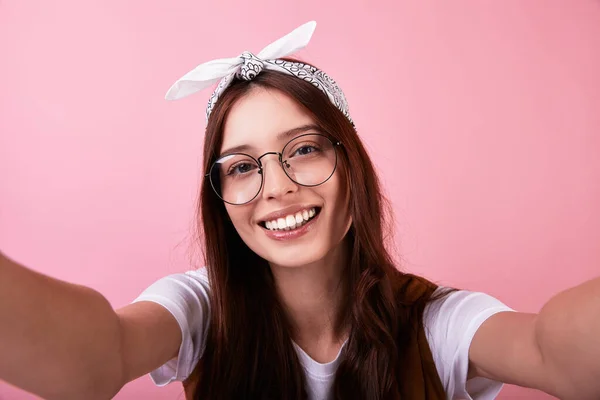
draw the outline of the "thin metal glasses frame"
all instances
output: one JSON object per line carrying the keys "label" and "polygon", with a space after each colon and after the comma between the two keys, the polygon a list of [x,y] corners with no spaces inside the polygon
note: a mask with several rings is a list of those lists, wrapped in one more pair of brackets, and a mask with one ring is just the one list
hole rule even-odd
{"label": "thin metal glasses frame", "polygon": [[[253,201],[262,191],[264,183],[263,165],[261,161],[262,158],[268,155],[277,155],[279,163],[287,177],[296,184],[306,187],[314,187],[319,186],[327,182],[335,172],[337,168],[337,153],[336,148],[343,145],[340,141],[333,141],[329,136],[318,133],[307,133],[295,137],[285,144],[281,152],[267,152],[256,158],[246,153],[237,152],[220,156],[211,166],[208,173],[204,175],[205,178],[209,178],[211,186],[215,194],[224,202],[233,205],[244,205]],[[290,168],[290,166],[287,162],[287,160],[283,160],[283,154],[287,146],[300,138],[306,136],[320,136],[326,139],[331,143],[334,150],[335,158],[335,163],[331,174],[322,182],[318,184],[310,185],[301,184],[290,177],[285,167]],[[234,154],[246,156],[255,161],[259,168],[258,168],[257,173],[261,175],[261,184],[256,194],[249,200],[243,203],[236,203],[228,202],[220,196],[212,178],[212,171],[215,167],[220,159],[224,157],[234,155]]]}

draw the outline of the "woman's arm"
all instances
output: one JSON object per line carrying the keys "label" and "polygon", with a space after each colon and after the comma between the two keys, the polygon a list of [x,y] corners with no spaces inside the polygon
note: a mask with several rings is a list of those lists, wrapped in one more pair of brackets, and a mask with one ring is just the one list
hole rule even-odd
{"label": "woman's arm", "polygon": [[25,268],[0,253],[0,379],[47,399],[111,399],[126,382],[150,371],[176,355],[181,338],[179,326],[169,312],[159,305],[146,302],[132,304],[116,312],[102,295],[89,288],[57,280]]}
{"label": "woman's arm", "polygon": [[545,304],[539,314],[508,313],[500,313],[489,318],[479,329],[473,339],[470,350],[470,376],[481,376],[500,381],[539,389],[563,399],[600,399],[600,277],[558,294]]}

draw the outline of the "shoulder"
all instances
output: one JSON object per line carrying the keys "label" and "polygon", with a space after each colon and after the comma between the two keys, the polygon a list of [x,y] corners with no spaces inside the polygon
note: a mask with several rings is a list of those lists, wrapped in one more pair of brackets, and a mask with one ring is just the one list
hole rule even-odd
{"label": "shoulder", "polygon": [[456,322],[476,324],[474,318],[485,319],[497,312],[510,310],[503,302],[485,293],[440,286],[421,276],[410,274],[403,274],[397,285],[396,296],[398,305],[412,308],[422,316],[425,327],[435,327],[453,322],[456,327]]}
{"label": "shoulder", "polygon": [[417,275],[405,273],[401,273],[400,277],[397,281],[395,292],[398,305],[413,307],[419,305],[424,306],[429,300],[438,287],[437,285],[423,277]]}
{"label": "shoulder", "polygon": [[145,289],[133,302],[148,301],[160,304],[173,314],[182,328],[191,329],[209,316],[210,308],[210,288],[206,268],[198,268],[200,269],[179,273],[171,274],[157,280]]}
{"label": "shoulder", "polygon": [[209,283],[206,267],[203,267],[195,270],[189,270],[185,272],[170,274],[160,278],[147,287],[143,292],[141,296],[163,294],[167,294],[173,292],[185,291],[190,289],[195,290],[208,289]]}
{"label": "shoulder", "polygon": [[485,293],[454,289],[437,285],[426,278],[410,274],[402,274],[398,281],[396,296],[399,308],[399,318],[406,318],[405,323],[416,328],[414,337],[420,350],[420,356],[432,360],[445,393],[451,398],[459,398],[483,400],[493,399],[503,386],[499,383],[483,378],[468,379],[469,359],[469,349],[475,333],[488,318],[497,313],[512,310],[499,300]]}
{"label": "shoulder", "polygon": [[452,290],[448,288],[439,286],[432,294],[433,298],[425,307],[423,318],[425,327],[430,330],[445,327],[452,328],[457,334],[468,328],[475,328],[492,315],[498,312],[512,310],[498,299],[488,294],[481,292],[476,292],[465,290]]}
{"label": "shoulder", "polygon": [[469,350],[475,333],[486,320],[497,313],[513,310],[497,299],[485,293],[462,290],[457,290],[443,294],[447,288],[439,287],[434,294],[435,299],[426,305],[423,316],[423,326],[438,374],[447,392],[465,398],[491,399],[500,391],[501,385],[497,382],[479,378],[468,381],[469,357]]}
{"label": "shoulder", "polygon": [[150,301],[161,305],[171,313],[178,323],[181,331],[182,339],[177,357],[161,366],[150,373],[152,379],[158,386],[163,386],[173,381],[184,381],[191,375],[198,361],[203,354],[207,336],[211,310],[209,294],[210,290],[208,277],[206,268],[200,268],[195,270],[167,275],[157,280],[145,289],[133,302]]}

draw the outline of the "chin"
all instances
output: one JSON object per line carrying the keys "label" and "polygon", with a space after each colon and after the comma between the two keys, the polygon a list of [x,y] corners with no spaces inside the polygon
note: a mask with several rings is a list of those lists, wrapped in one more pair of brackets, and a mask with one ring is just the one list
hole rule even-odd
{"label": "chin", "polygon": [[290,248],[286,249],[278,248],[268,252],[264,258],[270,263],[281,267],[292,268],[296,268],[308,265],[323,259],[327,253],[322,249],[317,249],[313,246],[307,249],[305,246],[299,246],[296,248]]}
{"label": "chin", "polygon": [[293,246],[283,246],[270,243],[265,246],[259,245],[250,248],[257,254],[271,264],[285,268],[297,268],[305,266],[323,259],[327,255],[327,250],[322,242],[320,247],[310,243],[306,243]]}

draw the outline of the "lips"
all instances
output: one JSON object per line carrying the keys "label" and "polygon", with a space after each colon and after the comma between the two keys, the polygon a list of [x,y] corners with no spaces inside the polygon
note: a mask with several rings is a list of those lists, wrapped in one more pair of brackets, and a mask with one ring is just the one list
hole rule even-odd
{"label": "lips", "polygon": [[297,239],[306,235],[310,232],[314,230],[320,215],[316,210],[314,216],[310,219],[302,224],[292,229],[267,229],[264,223],[263,224],[259,224],[262,228],[262,232],[264,232],[268,238],[281,242],[291,241]]}

